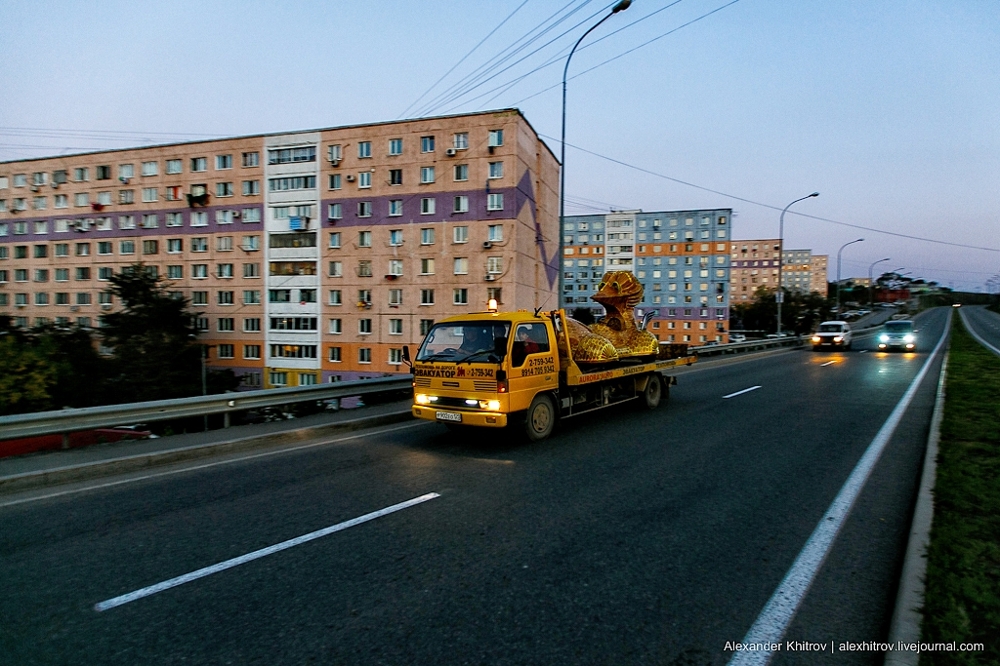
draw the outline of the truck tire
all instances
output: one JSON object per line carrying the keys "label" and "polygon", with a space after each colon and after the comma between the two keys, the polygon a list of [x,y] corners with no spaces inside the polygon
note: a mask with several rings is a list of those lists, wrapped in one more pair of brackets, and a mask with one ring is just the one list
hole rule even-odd
{"label": "truck tire", "polygon": [[657,408],[661,402],[663,391],[663,383],[660,375],[656,373],[652,373],[649,377],[645,387],[642,393],[643,402],[647,408],[651,410]]}
{"label": "truck tire", "polygon": [[529,440],[534,441],[541,441],[548,437],[554,429],[556,418],[555,407],[551,397],[547,395],[536,395],[525,414],[524,430]]}

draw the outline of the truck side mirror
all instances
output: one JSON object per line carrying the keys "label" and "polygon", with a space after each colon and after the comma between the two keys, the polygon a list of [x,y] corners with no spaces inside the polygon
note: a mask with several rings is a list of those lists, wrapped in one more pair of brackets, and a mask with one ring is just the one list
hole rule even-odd
{"label": "truck side mirror", "polygon": [[405,364],[411,365],[411,360],[408,345],[404,345],[402,349],[402,359]]}
{"label": "truck side mirror", "polygon": [[506,355],[508,340],[508,338],[504,337],[494,338],[494,354],[502,359]]}

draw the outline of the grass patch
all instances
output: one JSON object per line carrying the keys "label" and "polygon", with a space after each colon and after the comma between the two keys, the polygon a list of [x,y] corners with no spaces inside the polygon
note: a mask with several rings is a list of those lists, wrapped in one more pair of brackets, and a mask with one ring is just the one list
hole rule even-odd
{"label": "grass patch", "polygon": [[929,545],[922,641],[934,643],[982,642],[985,646],[984,652],[939,652],[922,654],[920,663],[926,666],[1000,664],[1000,359],[974,340],[965,330],[958,317],[954,316],[934,498],[934,516]]}

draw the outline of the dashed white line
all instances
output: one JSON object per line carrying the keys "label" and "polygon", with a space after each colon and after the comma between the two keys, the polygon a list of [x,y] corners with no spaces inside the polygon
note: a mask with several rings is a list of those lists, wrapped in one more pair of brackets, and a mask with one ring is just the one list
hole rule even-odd
{"label": "dashed white line", "polygon": [[748,388],[723,396],[723,399],[727,399],[756,390],[762,388],[759,385]]}
{"label": "dashed white line", "polygon": [[331,534],[425,502],[441,496],[432,492],[335,525],[330,526],[289,540],[176,577],[96,604],[93,609],[102,612],[195,580],[229,569],[266,556]]}
{"label": "dashed white line", "polygon": [[832,365],[836,362],[834,361],[829,361],[820,365],[822,366],[820,367],[824,367]]}

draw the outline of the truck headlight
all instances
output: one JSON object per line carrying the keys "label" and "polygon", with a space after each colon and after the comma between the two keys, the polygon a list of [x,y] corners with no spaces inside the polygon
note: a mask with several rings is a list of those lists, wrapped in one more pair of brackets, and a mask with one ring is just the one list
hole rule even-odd
{"label": "truck headlight", "polygon": [[500,411],[500,401],[496,400],[489,400],[487,403],[487,409],[490,411]]}
{"label": "truck headlight", "polygon": [[437,401],[437,396],[430,396],[423,394],[415,394],[415,403],[425,405]]}

